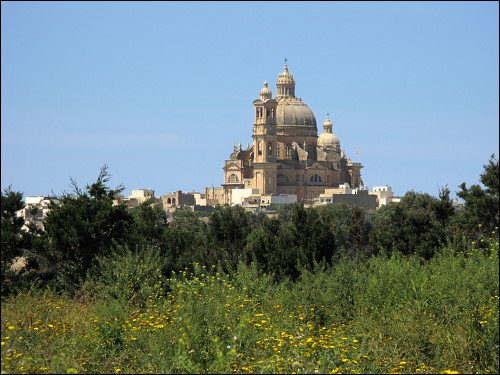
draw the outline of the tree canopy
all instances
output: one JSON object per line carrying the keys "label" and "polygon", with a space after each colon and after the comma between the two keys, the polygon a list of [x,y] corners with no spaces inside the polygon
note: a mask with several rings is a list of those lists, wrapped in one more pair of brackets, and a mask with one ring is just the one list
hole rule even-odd
{"label": "tree canopy", "polygon": [[369,213],[361,208],[338,203],[315,207],[307,207],[301,202],[280,207],[275,217],[250,213],[240,206],[217,206],[207,221],[187,207],[176,211],[172,222],[168,224],[165,211],[151,199],[132,209],[114,202],[114,197],[125,188],[121,185],[113,189],[108,186],[110,176],[106,166],[102,167],[96,181],[81,188],[71,178],[72,194],[65,193],[50,205],[50,211],[44,220],[44,230],[24,226],[24,220],[16,214],[23,207],[22,194],[6,188],[2,193],[2,294],[9,292],[9,282],[22,276],[9,273],[9,268],[15,258],[22,255],[38,260],[47,259],[54,271],[44,277],[53,285],[74,292],[80,287],[91,269],[99,269],[110,255],[124,251],[130,259],[140,259],[142,252],[159,257],[157,267],[164,276],[199,264],[211,269],[214,265],[229,273],[237,269],[240,263],[254,263],[260,272],[274,275],[276,279],[288,278],[295,279],[305,270],[312,270],[316,267],[333,265],[345,258],[352,259],[398,254],[409,255],[416,254],[423,260],[431,259],[441,248],[451,247],[466,254],[472,243],[498,232],[499,208],[498,160],[493,154],[480,177],[480,183],[468,187],[463,183],[457,195],[465,202],[462,209],[454,207],[448,187],[441,189],[438,197],[412,191],[407,192],[400,202],[387,204],[374,213]]}

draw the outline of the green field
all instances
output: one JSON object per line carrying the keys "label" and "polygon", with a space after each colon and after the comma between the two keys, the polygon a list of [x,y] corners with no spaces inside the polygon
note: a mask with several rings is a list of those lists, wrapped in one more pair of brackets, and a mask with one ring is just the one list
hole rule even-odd
{"label": "green field", "polygon": [[[201,266],[193,272],[179,272],[167,279],[159,273],[139,282],[133,278],[147,265],[136,263],[137,269],[120,276],[114,275],[117,284],[96,285],[91,283],[73,298],[63,297],[49,291],[18,294],[2,303],[2,373],[498,373],[498,240],[492,240],[487,251],[472,250],[468,255],[444,250],[427,263],[416,257],[373,257],[365,261],[341,260],[332,266],[302,272],[298,280],[275,282],[271,276],[259,274],[255,267],[242,265],[231,275]],[[115,261],[129,264],[132,252]]]}

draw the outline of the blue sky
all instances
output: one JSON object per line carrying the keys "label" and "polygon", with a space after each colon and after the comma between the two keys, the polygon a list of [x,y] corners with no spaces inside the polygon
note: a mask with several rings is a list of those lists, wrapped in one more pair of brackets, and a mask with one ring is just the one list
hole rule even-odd
{"label": "blue sky", "polygon": [[390,185],[397,196],[412,190],[438,196],[439,188],[447,185],[454,195],[460,183],[476,184],[491,154],[499,152],[499,2],[111,2],[7,2],[1,2],[1,185],[28,195],[47,195],[70,190],[70,176],[81,186],[95,181],[101,166],[108,164],[112,187],[124,183],[126,196],[134,189],[154,189],[157,196],[177,190],[202,191],[205,186],[219,186],[223,181],[223,162],[233,150],[233,143],[252,143],[253,106],[265,79],[273,92],[285,58],[296,82],[296,94],[315,112],[319,135],[328,112],[333,122],[333,129],[349,157],[363,164],[362,177],[367,187]]}

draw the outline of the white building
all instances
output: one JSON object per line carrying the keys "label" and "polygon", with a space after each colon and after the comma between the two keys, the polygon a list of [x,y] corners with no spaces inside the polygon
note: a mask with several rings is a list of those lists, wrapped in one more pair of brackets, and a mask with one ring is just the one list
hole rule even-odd
{"label": "white building", "polygon": [[232,189],[231,193],[231,205],[243,205],[245,202],[245,198],[248,202],[248,198],[252,196],[258,196],[259,194],[259,189],[256,189],[249,188],[245,189]]}
{"label": "white building", "polygon": [[391,187],[387,185],[383,186],[376,186],[372,188],[374,189],[368,193],[371,195],[376,195],[377,197],[378,205],[377,209],[384,205],[394,201],[394,196]]}
{"label": "white building", "polygon": [[27,230],[30,223],[35,225],[38,229],[44,229],[43,220],[46,217],[50,210],[49,208],[50,202],[59,203],[59,200],[53,197],[37,196],[27,196],[25,199],[25,207],[22,209],[17,211],[17,217],[21,217],[25,219],[25,224],[22,229]]}

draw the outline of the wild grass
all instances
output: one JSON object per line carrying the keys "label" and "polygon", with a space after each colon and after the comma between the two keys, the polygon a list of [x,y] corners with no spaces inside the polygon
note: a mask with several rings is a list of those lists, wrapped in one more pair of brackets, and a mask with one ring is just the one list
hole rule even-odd
{"label": "wild grass", "polygon": [[372,257],[364,261],[343,259],[331,267],[318,267],[312,272],[303,270],[298,280],[276,283],[271,275],[260,275],[255,266],[242,264],[229,276],[216,268],[195,267],[191,273],[186,270],[162,278],[159,274],[153,251],[140,260],[134,252],[126,251],[112,256],[107,263],[102,263],[100,278],[91,279],[84,294],[70,299],[47,290],[43,292],[33,291],[15,296],[2,303],[1,373],[498,373],[499,332],[498,327],[499,300],[498,239],[491,238],[482,251],[471,246],[469,253],[464,254],[445,249],[428,262],[414,256]]}

